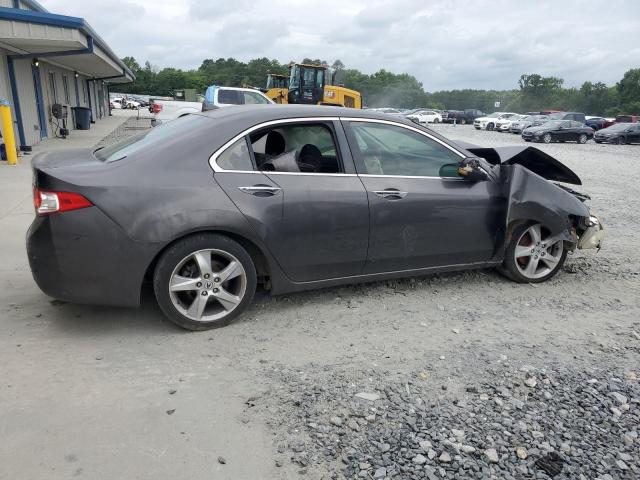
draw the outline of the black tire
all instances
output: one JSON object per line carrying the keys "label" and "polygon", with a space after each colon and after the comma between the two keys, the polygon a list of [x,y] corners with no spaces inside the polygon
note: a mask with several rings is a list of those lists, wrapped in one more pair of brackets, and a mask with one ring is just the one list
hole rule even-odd
{"label": "black tire", "polygon": [[496,126],[492,123],[489,123],[488,125],[487,123],[486,130],[491,131],[493,131],[495,127]]}
{"label": "black tire", "polygon": [[622,136],[621,136],[617,138],[617,145],[625,145],[626,143],[626,139]]}
{"label": "black tire", "polygon": [[[162,254],[155,268],[153,279],[153,284],[156,297],[159,306],[168,319],[180,327],[194,331],[208,330],[225,326],[229,324],[247,308],[253,299],[256,290],[257,276],[253,260],[244,248],[236,241],[226,236],[210,233],[200,233],[183,238],[172,245]],[[206,249],[214,249],[229,253],[239,261],[244,269],[246,280],[246,287],[242,298],[235,308],[222,318],[211,321],[200,321],[191,319],[181,313],[174,305],[171,298],[168,286],[175,268],[184,259],[193,253]]]}
{"label": "black tire", "polygon": [[467,123],[465,118],[461,118],[459,123],[462,125],[465,125]]}
{"label": "black tire", "polygon": [[525,142],[531,142],[531,140],[529,139],[525,139]]}
{"label": "black tire", "polygon": [[582,135],[581,133],[578,139],[578,143],[580,144],[584,144],[586,143],[588,139],[587,135],[583,133]]}
{"label": "black tire", "polygon": [[595,141],[594,139],[595,143],[600,144],[602,143],[602,141],[596,140]]}
{"label": "black tire", "polygon": [[440,121],[438,118],[434,118],[434,119],[433,123],[437,124],[441,122]]}
{"label": "black tire", "polygon": [[498,269],[501,274],[518,283],[541,283],[551,278],[558,273],[564,264],[568,250],[563,244],[562,254],[560,259],[556,266],[547,274],[539,278],[530,278],[523,275],[516,264],[515,251],[517,245],[523,235],[531,226],[538,222],[524,222],[514,227],[508,237],[508,243],[506,247],[503,263]]}
{"label": "black tire", "polygon": [[550,133],[547,133],[543,135],[542,140],[545,144],[547,144],[551,143],[552,139],[552,137]]}

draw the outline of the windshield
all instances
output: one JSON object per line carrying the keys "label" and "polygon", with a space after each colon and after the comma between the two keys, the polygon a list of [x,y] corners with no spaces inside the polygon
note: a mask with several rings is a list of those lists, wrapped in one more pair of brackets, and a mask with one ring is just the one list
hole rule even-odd
{"label": "windshield", "polygon": [[211,120],[199,115],[187,115],[156,127],[150,129],[133,136],[94,151],[95,158],[106,163],[118,161],[158,143],[168,138],[174,138],[190,131]]}
{"label": "windshield", "polygon": [[294,90],[299,87],[300,83],[300,78],[299,80],[300,73],[300,69],[298,66],[294,66],[291,68],[290,75],[289,83],[290,89]]}
{"label": "windshield", "polygon": [[272,75],[268,75],[267,81],[266,88],[267,89],[275,88],[274,82],[274,78]]}

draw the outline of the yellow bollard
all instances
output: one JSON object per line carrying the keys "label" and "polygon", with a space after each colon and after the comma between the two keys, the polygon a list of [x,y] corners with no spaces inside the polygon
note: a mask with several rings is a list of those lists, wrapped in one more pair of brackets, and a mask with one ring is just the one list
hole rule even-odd
{"label": "yellow bollard", "polygon": [[6,100],[0,100],[0,124],[2,128],[2,134],[5,145],[7,160],[9,165],[17,165],[17,158],[15,138],[13,128],[13,121],[9,104]]}

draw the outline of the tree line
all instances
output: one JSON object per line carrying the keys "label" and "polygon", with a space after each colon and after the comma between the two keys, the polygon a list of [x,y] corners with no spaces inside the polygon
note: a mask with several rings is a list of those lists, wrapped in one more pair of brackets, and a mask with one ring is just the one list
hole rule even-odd
{"label": "tree line", "polygon": [[[458,110],[472,108],[488,112],[494,111],[495,102],[500,102],[499,110],[523,112],[547,109],[584,112],[593,115],[614,116],[618,114],[640,114],[640,68],[629,69],[620,81],[610,86],[598,81],[586,81],[578,88],[573,87],[565,88],[563,79],[551,76],[546,77],[538,74],[524,74],[518,79],[516,88],[509,90],[490,90],[468,89],[427,92],[415,77],[406,73],[395,73],[382,69],[372,74],[365,74],[356,69],[347,68],[339,59],[330,64],[320,59],[304,58],[303,63],[321,64],[332,68],[336,73],[334,83],[359,91],[362,95],[364,105],[368,107],[429,108]],[[273,59],[259,58],[244,62],[231,58],[205,59],[198,69],[184,70],[168,67],[160,70],[147,61],[142,67],[133,57],[124,57],[123,61],[137,77],[134,83],[118,86],[118,90],[123,93],[171,96],[176,89],[192,88],[202,93],[210,85],[265,87],[267,73],[288,74],[288,65]]]}

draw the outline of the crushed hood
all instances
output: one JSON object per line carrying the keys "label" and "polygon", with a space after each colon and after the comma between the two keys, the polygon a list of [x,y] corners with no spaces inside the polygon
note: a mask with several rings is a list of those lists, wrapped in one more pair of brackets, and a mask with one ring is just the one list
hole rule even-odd
{"label": "crushed hood", "polygon": [[569,168],[548,154],[534,147],[528,146],[513,146],[486,148],[463,142],[456,142],[456,144],[476,156],[483,158],[493,165],[513,165],[518,164],[546,179],[551,181],[555,181],[577,185],[582,185],[580,178]]}

